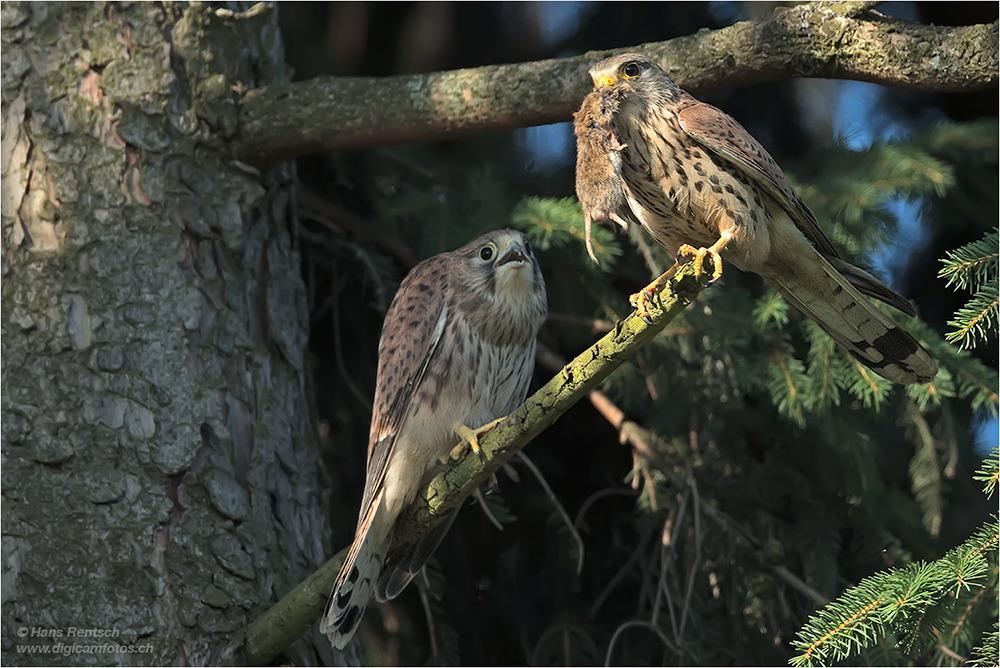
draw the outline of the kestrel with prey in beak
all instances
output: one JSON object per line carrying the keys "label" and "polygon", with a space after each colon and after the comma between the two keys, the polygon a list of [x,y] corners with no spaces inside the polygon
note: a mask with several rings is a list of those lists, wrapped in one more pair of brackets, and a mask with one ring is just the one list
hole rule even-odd
{"label": "kestrel with prey in beak", "polygon": [[[612,147],[607,153],[613,171],[621,175],[622,207],[615,213],[638,222],[672,254],[693,258],[699,275],[706,257],[711,259],[713,279],[722,275],[722,257],[744,271],[757,273],[794,306],[816,322],[859,361],[890,381],[903,384],[930,382],[938,367],[924,347],[867,299],[872,296],[912,316],[916,312],[906,300],[865,271],[843,260],[772,157],[749,133],[730,116],[682,91],[659,65],[644,55],[629,53],[605,59],[590,69],[595,89],[589,96],[609,97],[607,104],[589,99],[582,108],[613,108],[608,128],[621,148]],[[644,319],[648,303],[671,274],[671,269],[630,299]]]}

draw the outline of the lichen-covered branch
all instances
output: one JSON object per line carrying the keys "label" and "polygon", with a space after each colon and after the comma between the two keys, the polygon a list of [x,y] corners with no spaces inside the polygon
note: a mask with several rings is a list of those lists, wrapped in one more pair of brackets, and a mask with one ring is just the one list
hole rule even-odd
{"label": "lichen-covered branch", "polygon": [[[645,323],[633,313],[559,371],[550,381],[529,398],[500,425],[479,441],[485,457],[483,462],[470,453],[433,479],[425,490],[397,520],[394,537],[395,545],[410,544],[445,518],[502,465],[657,334],[687,306],[701,288],[701,283],[695,278],[692,265],[683,265],[666,285],[650,312],[654,324]],[[246,659],[249,664],[260,665],[269,662],[308,629],[322,613],[325,602],[347,551],[346,547],[311,576],[255,620],[247,630]]]}
{"label": "lichen-covered branch", "polygon": [[568,121],[590,88],[589,66],[614,53],[639,50],[655,58],[680,85],[695,94],[794,77],[849,79],[936,92],[977,90],[998,85],[998,23],[958,27],[928,26],[886,17],[871,10],[873,2],[815,2],[793,7],[779,7],[766,17],[663,42],[585,54],[570,58],[384,78],[322,77],[299,83],[270,86],[249,91],[241,101],[238,151],[243,159],[261,165],[307,153],[454,138],[478,133]]}

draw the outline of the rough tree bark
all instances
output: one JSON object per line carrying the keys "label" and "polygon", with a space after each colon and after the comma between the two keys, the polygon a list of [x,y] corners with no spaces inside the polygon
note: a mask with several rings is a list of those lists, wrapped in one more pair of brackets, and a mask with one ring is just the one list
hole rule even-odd
{"label": "rough tree bark", "polygon": [[[288,81],[276,21],[265,9],[241,15],[200,6],[81,3],[2,4],[2,248],[3,662],[9,665],[85,664],[214,664],[240,662],[241,632],[254,616],[309,574],[324,559],[328,530],[320,492],[325,486],[311,424],[304,354],[308,324],[293,221],[290,167],[279,167],[265,177],[234,159],[228,149],[239,117],[235,98],[247,88]],[[96,637],[78,638],[79,629],[97,629]],[[59,654],[32,654],[29,646]],[[298,650],[314,652],[308,639]]]}

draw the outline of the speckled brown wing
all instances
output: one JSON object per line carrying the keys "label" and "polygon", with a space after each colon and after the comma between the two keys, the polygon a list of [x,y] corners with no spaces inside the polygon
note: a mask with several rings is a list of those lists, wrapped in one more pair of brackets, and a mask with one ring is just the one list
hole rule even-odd
{"label": "speckled brown wing", "polygon": [[779,166],[759,142],[728,114],[682,91],[678,105],[677,116],[682,128],[688,135],[713,152],[737,167],[757,184],[766,189],[775,200],[783,205],[797,225],[818,251],[829,258],[840,258],[839,254],[819,226],[813,214],[794,190]]}
{"label": "speckled brown wing", "polygon": [[768,191],[777,202],[781,203],[797,226],[818,251],[862,293],[886,303],[910,315],[917,315],[912,305],[865,271],[844,261],[819,226],[815,216],[796,193],[778,165],[762,146],[740,125],[731,117],[720,110],[698,100],[686,92],[682,92],[678,114],[681,126],[687,134],[704,146],[740,169]]}
{"label": "speckled brown wing", "polygon": [[361,508],[362,515],[369,515],[378,490],[382,488],[388,463],[395,445],[396,439],[418,387],[442,337],[447,317],[445,306],[448,287],[448,264],[453,258],[453,253],[442,253],[418,265],[403,281],[387,313],[379,348],[378,384],[374,401],[367,461],[367,478]]}
{"label": "speckled brown wing", "polygon": [[450,262],[454,261],[454,253],[442,253],[416,266],[403,281],[387,313],[380,341],[378,379],[369,440],[366,481],[356,535],[329,597],[320,630],[328,636],[335,647],[342,648],[353,634],[385,560],[381,535],[371,535],[390,528],[384,521],[375,529],[376,520],[385,491],[385,481],[389,463],[397,444],[397,439],[424,376],[439,347],[447,319],[446,303]]}

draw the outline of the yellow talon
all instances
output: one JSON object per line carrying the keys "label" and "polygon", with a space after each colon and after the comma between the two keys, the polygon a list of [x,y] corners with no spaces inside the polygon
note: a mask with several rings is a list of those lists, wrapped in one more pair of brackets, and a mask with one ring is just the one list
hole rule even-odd
{"label": "yellow talon", "polygon": [[691,257],[695,265],[695,276],[700,277],[703,272],[703,265],[706,255],[711,256],[713,263],[712,282],[720,278],[722,274],[722,264],[720,251],[724,249],[732,237],[732,233],[727,231],[722,233],[717,242],[708,248],[696,248],[685,243],[679,247],[677,254],[678,262],[655,280],[638,292],[629,297],[630,303],[644,322],[648,324],[652,322],[649,313],[650,304],[665,284],[674,274],[682,257]]}
{"label": "yellow talon", "polygon": [[684,256],[691,257],[694,263],[695,276],[700,277],[703,272],[703,265],[706,255],[711,257],[713,262],[712,282],[718,280],[722,274],[722,262],[720,253],[726,246],[732,237],[732,233],[727,231],[722,233],[719,239],[709,248],[696,248],[685,243],[678,248],[678,258]]}
{"label": "yellow talon", "polygon": [[470,428],[461,424],[456,425],[454,430],[461,440],[453,449],[448,457],[452,460],[457,460],[470,448],[475,452],[481,462],[484,461],[484,456],[480,447],[478,439],[496,427],[505,418],[499,418],[477,428]]}
{"label": "yellow talon", "polygon": [[643,289],[629,297],[630,303],[642,320],[648,324],[652,322],[649,312],[649,307],[653,300],[665,284],[673,275],[677,266],[676,264],[669,269]]}

